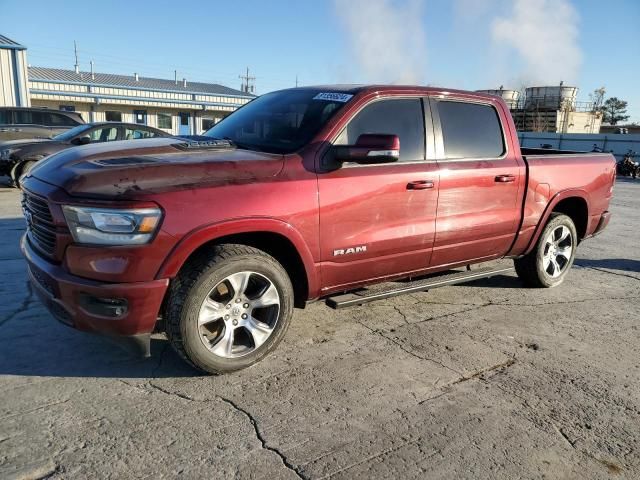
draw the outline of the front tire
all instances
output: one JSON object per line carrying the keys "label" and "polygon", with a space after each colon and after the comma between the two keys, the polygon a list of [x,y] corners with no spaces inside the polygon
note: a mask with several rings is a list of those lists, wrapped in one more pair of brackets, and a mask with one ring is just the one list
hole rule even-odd
{"label": "front tire", "polygon": [[172,284],[166,311],[166,333],[173,348],[189,363],[196,368],[209,373],[222,374],[245,368],[261,360],[277,347],[284,336],[292,317],[294,300],[293,290],[289,277],[280,263],[263,251],[243,245],[227,244],[218,246],[190,260]]}
{"label": "front tire", "polygon": [[578,237],[575,226],[571,218],[566,215],[554,212],[541,234],[535,247],[530,253],[521,258],[514,260],[515,268],[519,277],[527,286],[537,288],[550,288],[561,284],[572,265],[575,257]]}

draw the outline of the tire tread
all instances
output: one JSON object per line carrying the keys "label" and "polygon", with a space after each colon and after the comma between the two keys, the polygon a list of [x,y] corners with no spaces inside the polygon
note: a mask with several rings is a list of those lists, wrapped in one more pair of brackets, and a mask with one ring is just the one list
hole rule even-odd
{"label": "tire tread", "polygon": [[[548,221],[540,235],[538,241],[533,249],[523,257],[514,260],[515,269],[518,276],[527,287],[536,288],[548,288],[560,284],[564,276],[563,273],[561,281],[553,285],[546,283],[539,273],[537,266],[537,257],[541,242],[543,242],[545,237],[545,232],[549,225],[555,222],[560,218],[566,218],[572,226],[575,237],[575,226],[571,218],[564,214],[557,212],[552,212]],[[575,256],[575,245],[573,254]]]}
{"label": "tire tread", "polygon": [[261,256],[272,261],[277,262],[274,258],[265,252],[256,248],[239,244],[221,244],[202,251],[190,259],[171,283],[165,314],[165,330],[169,343],[182,359],[194,368],[200,370],[204,369],[190,358],[185,348],[181,326],[182,315],[184,305],[192,288],[206,271],[222,261],[245,255]]}

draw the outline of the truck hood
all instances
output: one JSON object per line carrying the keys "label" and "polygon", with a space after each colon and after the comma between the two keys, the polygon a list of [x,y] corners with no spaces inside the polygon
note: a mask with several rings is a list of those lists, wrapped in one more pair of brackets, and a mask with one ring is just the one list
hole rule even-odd
{"label": "truck hood", "polygon": [[234,183],[249,183],[279,174],[283,166],[283,156],[239,149],[223,144],[209,144],[176,138],[160,138],[92,144],[62,151],[36,164],[29,175],[62,188],[70,195],[97,198],[112,198],[133,199],[160,192]]}

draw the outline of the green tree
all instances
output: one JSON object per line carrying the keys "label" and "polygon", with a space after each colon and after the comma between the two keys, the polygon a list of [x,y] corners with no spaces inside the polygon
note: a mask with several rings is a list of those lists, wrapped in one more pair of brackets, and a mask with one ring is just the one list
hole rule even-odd
{"label": "green tree", "polygon": [[606,100],[599,110],[603,112],[603,121],[611,125],[615,125],[619,122],[623,122],[629,119],[630,115],[626,115],[626,111],[628,103],[627,101],[621,100],[616,97],[611,97]]}

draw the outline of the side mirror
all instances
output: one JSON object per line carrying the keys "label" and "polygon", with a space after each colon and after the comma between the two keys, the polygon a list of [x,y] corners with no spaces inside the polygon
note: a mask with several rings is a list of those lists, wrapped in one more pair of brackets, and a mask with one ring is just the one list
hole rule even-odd
{"label": "side mirror", "polygon": [[360,164],[374,164],[389,163],[398,161],[400,153],[400,141],[398,135],[384,134],[363,134],[358,137],[355,145],[343,146],[334,146],[334,159],[343,162],[352,162]]}
{"label": "side mirror", "polygon": [[91,140],[90,136],[86,135],[87,136],[83,136],[75,138],[70,142],[74,145],[79,145],[77,146],[89,144]]}

